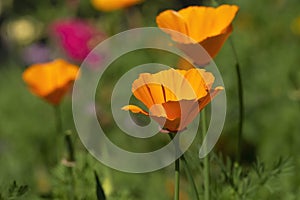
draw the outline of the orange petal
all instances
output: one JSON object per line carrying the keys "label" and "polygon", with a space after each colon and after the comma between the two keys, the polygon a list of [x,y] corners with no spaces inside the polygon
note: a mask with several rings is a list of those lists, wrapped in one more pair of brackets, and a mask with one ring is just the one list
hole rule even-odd
{"label": "orange petal", "polygon": [[143,102],[147,107],[148,108],[155,104],[159,104],[164,102],[164,92],[160,82],[154,79],[152,75],[148,73],[145,73],[140,75],[138,79],[133,82],[132,87],[132,91],[136,98]]}
{"label": "orange petal", "polygon": [[206,96],[199,100],[198,99],[199,105],[200,112],[207,104],[209,104],[212,99],[221,91],[225,89],[221,86],[220,86],[218,87],[217,87],[213,90],[211,91],[209,95]]}
{"label": "orange petal", "polygon": [[198,108],[198,102],[195,100],[182,100],[180,101],[173,101],[167,102],[161,105],[155,105],[150,108],[150,114],[151,118],[152,118],[159,123],[161,127],[170,131],[179,131],[185,129],[195,118],[200,111]]}
{"label": "orange petal", "polygon": [[230,25],[224,32],[216,36],[210,37],[207,38],[197,44],[185,44],[183,43],[177,44],[178,48],[182,50],[190,59],[194,61],[194,63],[200,66],[204,66],[208,64],[218,53],[221,49],[223,45],[230,35],[233,29],[232,25]]}
{"label": "orange petal", "polygon": [[[218,53],[227,39],[231,33],[233,29],[232,25],[229,26],[229,27],[225,29],[224,33],[218,35],[213,37],[210,37],[201,42],[200,43],[200,44],[207,52],[210,56],[212,58],[214,58]],[[203,65],[203,61],[197,61],[197,64],[202,65]]]}
{"label": "orange petal", "polygon": [[182,58],[181,57],[178,61],[177,68],[178,66],[178,69],[184,70],[188,70],[196,67],[192,64],[193,62],[193,61]]}
{"label": "orange petal", "polygon": [[153,74],[145,73],[140,75],[138,79],[134,81],[132,87],[132,91],[136,98],[143,102],[149,109],[156,104],[162,104],[166,102],[172,101],[176,101],[184,99],[187,100],[192,100],[201,98],[207,95],[207,91],[211,88],[214,78],[212,74],[204,70],[198,69],[191,69],[187,71],[183,70],[179,70],[169,69]]}
{"label": "orange petal", "polygon": [[[174,41],[186,43],[191,41],[186,37],[190,35],[189,34],[186,22],[186,18],[185,20],[178,12],[171,10],[167,10],[161,13],[156,17],[156,21],[159,27],[164,29],[165,32],[169,33]],[[179,34],[177,33],[175,32],[179,32]],[[185,36],[181,35],[184,34]],[[166,30],[169,29],[171,30]]]}
{"label": "orange petal", "polygon": [[140,113],[148,116],[149,114],[145,111],[139,107],[134,105],[128,105],[121,108],[121,109],[126,111],[130,111],[129,110],[134,113]]}
{"label": "orange petal", "polygon": [[223,33],[224,30],[230,25],[234,18],[239,8],[238,6],[232,5],[222,5],[216,8],[200,6],[191,6],[181,10],[178,13],[186,20],[189,36],[198,42],[200,42],[209,37],[212,37]]}
{"label": "orange petal", "polygon": [[204,76],[209,76],[207,75],[211,73],[209,73],[204,71],[205,70],[197,69],[189,69],[184,76],[188,81],[193,89],[193,90],[197,96],[197,99],[202,97],[206,95],[207,93],[207,88],[208,88],[205,81]]}
{"label": "orange petal", "polygon": [[179,124],[178,127],[179,130],[185,129],[194,119],[198,114],[200,111],[198,108],[198,102],[195,100],[181,100],[177,102],[168,102],[164,104],[163,105],[165,109],[168,116],[168,120],[172,120],[172,121],[176,119],[181,119]]}

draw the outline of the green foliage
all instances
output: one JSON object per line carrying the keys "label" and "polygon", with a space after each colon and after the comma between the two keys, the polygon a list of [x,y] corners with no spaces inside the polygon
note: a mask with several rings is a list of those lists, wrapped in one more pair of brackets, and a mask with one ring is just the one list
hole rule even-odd
{"label": "green foliage", "polygon": [[224,159],[223,156],[218,156],[214,155],[212,159],[216,164],[219,169],[219,174],[215,177],[213,182],[214,186],[213,194],[215,199],[236,199],[245,200],[259,198],[270,198],[271,195],[277,192],[280,192],[282,188],[281,188],[279,183],[281,178],[287,174],[292,172],[292,166],[290,159],[284,159],[280,158],[271,166],[267,168],[264,163],[258,159],[253,165],[249,166],[242,166],[228,158]]}
{"label": "green foliage", "polygon": [[29,189],[28,185],[18,185],[16,181],[13,181],[9,186],[7,190],[3,189],[5,188],[0,188],[0,200],[11,200],[18,199],[22,197],[27,193]]}

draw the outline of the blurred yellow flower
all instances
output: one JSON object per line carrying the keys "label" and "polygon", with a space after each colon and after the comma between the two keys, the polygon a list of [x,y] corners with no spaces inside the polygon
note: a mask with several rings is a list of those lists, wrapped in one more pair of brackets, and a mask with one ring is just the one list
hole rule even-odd
{"label": "blurred yellow flower", "polygon": [[39,37],[42,31],[42,25],[38,21],[33,18],[29,17],[22,17],[22,18],[8,22],[6,26],[6,31],[9,38],[15,42],[20,45],[25,45],[29,44]]}
{"label": "blurred yellow flower", "polygon": [[138,79],[133,82],[132,87],[132,92],[137,99],[144,103],[149,110],[149,113],[139,107],[134,105],[128,105],[121,108],[124,110],[129,110],[134,113],[140,113],[149,116],[159,123],[160,126],[165,130],[172,132],[176,132],[184,130],[194,119],[198,114],[211,100],[219,91],[223,90],[223,87],[212,88],[215,77],[209,72],[204,71],[206,70],[193,68],[189,70],[179,70],[171,69],[162,71],[155,74],[144,73],[140,75]]}
{"label": "blurred yellow flower", "polygon": [[121,9],[132,6],[141,2],[143,1],[141,0],[91,0],[92,5],[98,10],[103,11],[107,11],[107,12],[116,10]]}
{"label": "blurred yellow flower", "polygon": [[[178,11],[171,10],[167,10],[159,14],[156,19],[158,26],[163,29],[163,31],[171,35],[172,39],[179,44],[179,48],[183,50],[193,61],[199,65],[204,65],[210,62],[211,58],[214,58],[217,54],[226,40],[229,36],[233,29],[232,22],[239,8],[238,6],[232,5],[222,5],[216,8],[201,6],[191,6]],[[207,51],[205,52],[199,52],[195,44],[199,44]],[[174,30],[170,32],[168,29]],[[182,33],[180,35],[176,32]],[[209,56],[205,53],[209,53]]]}
{"label": "blurred yellow flower", "polygon": [[26,69],[23,74],[23,80],[28,86],[31,92],[47,101],[48,102],[54,105],[59,104],[65,94],[68,92],[76,78],[78,73],[79,67],[71,64],[61,59],[58,59],[51,62],[38,64],[34,64]]}

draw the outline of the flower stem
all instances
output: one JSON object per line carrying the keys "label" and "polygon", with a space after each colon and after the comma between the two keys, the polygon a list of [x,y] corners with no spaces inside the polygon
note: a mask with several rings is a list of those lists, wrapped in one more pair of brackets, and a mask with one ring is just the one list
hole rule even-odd
{"label": "flower stem", "polygon": [[199,196],[196,185],[191,172],[189,165],[187,161],[184,156],[183,154],[181,157],[181,160],[183,160],[184,166],[184,168],[190,183],[192,184],[193,192],[194,190],[194,195],[196,200],[199,200]]}
{"label": "flower stem", "polygon": [[[209,200],[210,198],[210,180],[209,159],[209,155],[206,155],[208,156],[204,157],[204,165],[203,163],[204,169],[203,168],[204,175],[204,200]],[[201,112],[202,132],[202,137],[204,142],[204,137],[205,139],[207,129],[206,124],[206,115],[205,110],[204,108]],[[206,143],[203,143],[204,147],[205,151],[206,149]]]}
{"label": "flower stem", "polygon": [[[68,199],[72,199],[71,200],[75,199],[74,191],[75,187],[75,184],[73,172],[73,167],[69,166],[67,166],[68,170],[67,168],[69,179],[69,188]],[[74,151],[73,146],[70,135],[69,133],[66,133],[65,136],[66,147],[68,151],[68,156],[67,161],[69,162],[73,162],[75,161],[74,156]],[[63,132],[62,123],[61,113],[59,105],[55,106],[54,105],[56,124],[56,129],[58,133],[59,134],[61,134]]]}
{"label": "flower stem", "polygon": [[[54,137],[55,143],[58,144],[56,143],[60,144],[60,137],[63,131],[62,124],[61,114],[59,105],[56,105],[52,108],[54,108],[55,126],[56,130],[56,137]],[[55,166],[60,160],[60,156],[61,156],[60,150],[62,149],[58,148],[56,148],[53,150],[55,155],[54,162]],[[60,145],[59,146],[60,148]]]}
{"label": "flower stem", "polygon": [[[183,153],[180,158],[183,161],[184,165],[185,172],[189,181],[192,185],[193,191],[194,191],[194,195],[196,200],[199,200],[199,196],[195,182],[191,172],[191,170],[187,161]],[[172,133],[169,133],[169,136],[172,141],[174,137]]]}
{"label": "flower stem", "polygon": [[176,158],[175,165],[175,189],[174,200],[179,200],[180,183],[180,158],[178,158],[177,160]]}
{"label": "flower stem", "polygon": [[[180,157],[175,160],[175,176],[174,193],[174,200],[179,200],[180,186]],[[174,139],[174,135],[178,133],[171,133],[171,132],[168,134],[171,139],[172,142],[174,143],[175,151],[176,152],[175,155],[176,156],[182,153],[180,151],[179,143],[178,141]]]}
{"label": "flower stem", "polygon": [[[74,162],[75,161],[74,150],[73,144],[71,138],[71,132],[69,131],[68,130],[65,134],[65,141],[67,152],[68,152],[67,161],[72,162]],[[55,109],[56,127],[57,132],[60,134],[63,132],[62,123],[61,113],[60,108],[59,106],[55,106],[54,109]]]}
{"label": "flower stem", "polygon": [[242,81],[242,77],[241,73],[240,66],[236,50],[232,39],[230,37],[230,43],[234,56],[236,63],[235,67],[236,67],[237,80],[238,84],[238,88],[239,106],[239,118],[238,133],[237,152],[237,161],[239,162],[241,161],[242,145],[243,130],[244,116],[244,98]]}

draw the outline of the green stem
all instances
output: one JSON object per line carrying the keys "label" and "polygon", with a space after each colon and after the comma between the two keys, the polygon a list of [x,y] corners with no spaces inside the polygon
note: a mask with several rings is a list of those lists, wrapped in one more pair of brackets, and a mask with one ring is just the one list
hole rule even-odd
{"label": "green stem", "polygon": [[[193,191],[194,191],[194,195],[196,200],[199,200],[199,196],[195,182],[191,172],[191,170],[187,161],[183,153],[180,158],[183,162],[184,163],[184,167],[187,177],[189,181],[192,185]],[[174,137],[172,133],[169,133],[169,136],[172,141]]]}
{"label": "green stem", "polygon": [[[209,156],[208,154],[205,158],[204,156],[204,165],[203,163],[204,168],[203,173],[204,171],[204,200],[209,200],[210,198],[210,179],[209,160]],[[202,132],[202,134],[203,142],[206,135],[207,130],[206,123],[206,115],[205,110],[204,108],[201,112]],[[206,151],[206,145],[204,142],[204,148]]]}
{"label": "green stem", "polygon": [[[176,159],[175,164],[175,176],[174,193],[174,200],[179,200],[180,186],[180,157]],[[172,139],[174,139],[174,135],[178,133],[169,133],[169,136],[174,144],[175,148],[175,156],[177,156],[177,154],[182,153],[179,151],[181,151],[179,146],[178,141]]]}
{"label": "green stem", "polygon": [[184,155],[182,155],[181,158],[182,161],[183,159],[184,167],[185,171],[187,175],[189,181],[192,185],[193,191],[194,191],[194,195],[196,200],[199,200],[199,196],[195,182],[192,175],[191,170],[187,161],[188,160],[186,160]]}
{"label": "green stem", "polygon": [[[71,137],[71,131],[70,133],[69,131],[65,133],[65,141],[66,147],[68,154],[67,161],[72,162],[76,161],[75,160],[74,151],[74,149]],[[56,129],[59,134],[61,134],[63,131],[62,125],[62,121],[60,108],[58,105],[54,107],[55,111],[56,125]]]}
{"label": "green stem", "polygon": [[[61,114],[59,105],[56,105],[52,108],[54,108],[55,126],[56,130],[56,137],[54,137],[55,143],[56,144],[60,144],[60,135],[61,135],[63,131],[62,124]],[[61,155],[60,150],[61,150],[60,147],[62,146],[58,145],[57,148],[53,149],[55,155],[54,162],[55,166],[58,162],[59,163]]]}
{"label": "green stem", "polygon": [[175,165],[175,191],[174,200],[179,200],[180,184],[180,158],[178,158],[177,160],[176,158]]}
{"label": "green stem", "polygon": [[[69,178],[69,186],[68,199],[72,199],[71,200],[75,199],[74,191],[75,187],[75,184],[73,172],[73,167],[66,167],[68,168],[67,170]],[[75,161],[74,156],[74,152],[72,143],[71,138],[69,133],[66,133],[65,136],[66,147],[68,151],[68,157],[67,161],[70,162],[71,162]],[[62,134],[63,130],[62,123],[61,113],[59,105],[55,106],[54,105],[56,124],[56,129],[58,133],[58,134]]]}
{"label": "green stem", "polygon": [[238,89],[239,107],[239,118],[238,133],[237,152],[237,161],[239,162],[241,161],[242,151],[242,142],[243,132],[244,114],[244,97],[243,90],[242,77],[241,73],[240,66],[236,50],[232,39],[230,37],[229,41],[230,40],[231,47],[233,52],[236,63],[235,67],[236,67],[237,80],[238,84]]}
{"label": "green stem", "polygon": [[67,161],[70,162],[74,162],[75,160],[74,150],[73,143],[71,137],[71,132],[69,131],[68,130],[65,134],[65,140],[68,154]]}

